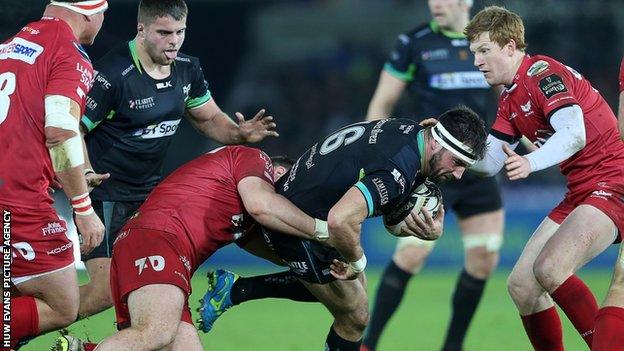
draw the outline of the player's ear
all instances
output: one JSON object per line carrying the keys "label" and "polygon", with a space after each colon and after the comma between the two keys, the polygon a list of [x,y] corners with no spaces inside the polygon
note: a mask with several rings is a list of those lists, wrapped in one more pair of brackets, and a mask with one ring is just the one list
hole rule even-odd
{"label": "player's ear", "polygon": [[517,47],[516,43],[514,39],[509,39],[508,43],[505,45],[505,49],[507,49],[507,52],[508,56],[512,56],[514,54],[517,49]]}
{"label": "player's ear", "polygon": [[139,22],[137,24],[137,34],[143,38],[145,37],[145,25],[143,23]]}

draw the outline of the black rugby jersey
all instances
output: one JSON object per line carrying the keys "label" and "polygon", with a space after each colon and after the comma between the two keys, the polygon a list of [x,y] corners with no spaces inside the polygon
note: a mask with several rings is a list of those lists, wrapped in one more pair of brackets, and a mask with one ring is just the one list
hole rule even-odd
{"label": "black rugby jersey", "polygon": [[103,201],[143,201],[162,178],[162,166],[166,151],[187,109],[197,108],[210,100],[211,96],[198,59],[180,53],[171,66],[171,75],[158,81],[144,72],[139,60],[134,40],[113,49],[94,65],[97,72],[92,90],[88,94],[85,113],[81,121],[83,125],[89,132],[85,138],[90,159],[94,170],[99,173],[109,172],[112,176],[92,191],[91,199]]}
{"label": "black rugby jersey", "polygon": [[423,182],[425,177],[420,174],[421,164],[421,155],[424,149],[424,130],[411,119],[386,119],[377,121],[356,123],[345,127],[316,143],[301,156],[289,171],[276,183],[276,191],[283,195],[310,216],[326,219],[329,211],[352,186],[356,186],[362,193],[366,200],[368,209],[368,217],[378,216],[384,214],[406,201],[413,187]]}
{"label": "black rugby jersey", "polygon": [[407,33],[399,35],[396,44],[384,66],[384,70],[399,79],[408,83],[408,88],[414,95],[416,99],[415,118],[426,118],[438,116],[449,109],[461,104],[469,107],[475,111],[481,118],[485,118],[490,88],[483,75],[474,64],[474,57],[469,50],[469,42],[462,33],[443,31],[434,20]]}

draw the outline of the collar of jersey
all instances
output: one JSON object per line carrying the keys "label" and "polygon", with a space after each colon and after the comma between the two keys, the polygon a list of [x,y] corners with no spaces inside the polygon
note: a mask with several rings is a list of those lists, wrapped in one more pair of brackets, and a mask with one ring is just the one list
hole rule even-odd
{"label": "collar of jersey", "polygon": [[138,53],[136,47],[136,42],[134,38],[133,40],[129,41],[128,44],[131,56],[134,63],[138,70],[141,74],[143,73],[141,67],[141,65]]}
{"label": "collar of jersey", "polygon": [[466,37],[463,33],[459,32],[445,30],[441,28],[440,27],[438,23],[434,20],[431,20],[429,24],[432,31],[436,33],[440,33],[445,36],[452,39],[465,39]]}
{"label": "collar of jersey", "polygon": [[509,93],[513,92],[516,88],[517,87],[521,77],[528,69],[527,67],[530,63],[530,56],[529,54],[525,54],[525,55],[522,62],[517,71],[512,82],[509,86],[505,86],[505,90],[508,94]]}
{"label": "collar of jersey", "polygon": [[424,171],[425,159],[425,142],[424,133],[425,129],[421,129],[417,134],[417,144],[420,156],[420,169]]}

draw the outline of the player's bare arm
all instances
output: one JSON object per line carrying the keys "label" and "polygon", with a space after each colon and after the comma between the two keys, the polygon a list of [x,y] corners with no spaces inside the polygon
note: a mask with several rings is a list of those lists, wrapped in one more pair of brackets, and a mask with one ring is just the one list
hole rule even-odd
{"label": "player's bare arm", "polygon": [[368,121],[387,118],[389,117],[397,102],[405,89],[407,85],[407,82],[400,80],[384,70],[380,74],[379,82],[369,105],[366,117]]}
{"label": "player's bare arm", "polygon": [[621,92],[619,97],[618,116],[618,125],[620,134],[620,138],[624,141],[624,91],[622,92]]}
{"label": "player's bare arm", "polygon": [[272,116],[265,116],[265,110],[260,110],[251,120],[245,120],[244,116],[238,112],[236,113],[237,123],[233,121],[227,114],[222,111],[212,98],[206,103],[196,108],[187,110],[187,116],[195,128],[205,135],[221,143],[226,144],[255,143],[261,141],[268,136],[280,136],[275,130],[276,125]]}
{"label": "player's bare arm", "polygon": [[351,187],[335,205],[330,210],[328,214],[328,225],[331,235],[327,242],[327,244],[335,248],[347,262],[334,261],[331,274],[338,279],[355,279],[364,269],[366,265],[366,258],[360,241],[361,227],[361,223],[366,219],[368,212],[367,204],[365,199],[361,192],[355,187]]}
{"label": "player's bare arm", "polygon": [[237,185],[238,191],[243,201],[245,208],[254,219],[260,224],[269,228],[280,232],[297,236],[306,239],[316,239],[319,235],[323,237],[327,237],[327,225],[322,221],[311,217],[306,214],[281,195],[277,194],[274,189],[273,185],[258,177],[250,176],[242,179]]}
{"label": "player's bare arm", "polygon": [[91,207],[87,186],[84,175],[84,156],[81,136],[79,131],[80,105],[72,99],[58,95],[48,95],[45,99],[45,127],[46,145],[49,150],[52,162],[56,175],[66,194],[71,200],[76,216],[76,225],[83,238],[81,249],[85,253],[90,251],[100,243],[103,237],[104,229],[103,225]]}

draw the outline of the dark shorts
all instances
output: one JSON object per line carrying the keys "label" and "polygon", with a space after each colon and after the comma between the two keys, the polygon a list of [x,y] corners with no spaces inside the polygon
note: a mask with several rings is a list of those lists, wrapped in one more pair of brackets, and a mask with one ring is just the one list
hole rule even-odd
{"label": "dark shorts", "polygon": [[330,266],[333,259],[339,259],[344,261],[338,251],[330,247],[325,246],[315,241],[302,239],[263,228],[263,235],[266,242],[269,246],[281,259],[285,260],[294,276],[307,282],[312,283],[325,284],[336,280],[330,273]]}
{"label": "dark shorts", "polygon": [[498,210],[502,208],[502,202],[499,187],[495,178],[491,177],[484,178],[476,175],[470,172],[465,172],[463,177],[458,181],[446,183],[440,186],[442,193],[445,209],[452,209],[459,218],[462,219],[481,214]]}
{"label": "dark shorts", "polygon": [[108,201],[93,201],[92,205],[96,213],[103,223],[105,227],[105,233],[101,244],[88,254],[82,256],[82,261],[87,261],[96,258],[110,258],[112,254],[112,247],[118,233],[122,228],[125,223],[139,208],[143,201],[118,202]]}

